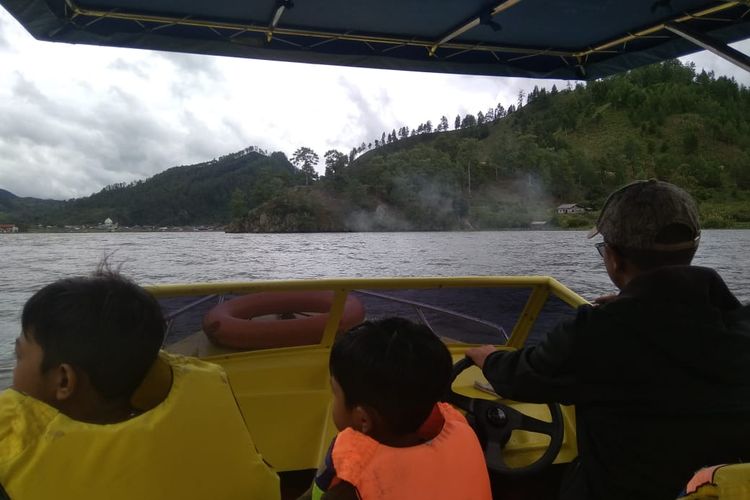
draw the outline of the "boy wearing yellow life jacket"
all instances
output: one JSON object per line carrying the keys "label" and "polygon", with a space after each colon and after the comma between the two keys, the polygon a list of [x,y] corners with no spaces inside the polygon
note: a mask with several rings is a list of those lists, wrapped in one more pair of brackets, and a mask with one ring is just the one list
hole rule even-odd
{"label": "boy wearing yellow life jacket", "polygon": [[448,389],[452,365],[450,353],[442,342],[426,327],[397,317],[364,323],[341,336],[333,346],[330,357],[331,384],[334,398],[333,420],[340,431],[333,442],[312,487],[312,498],[326,500],[356,498],[364,500],[429,498],[433,500],[483,500],[491,498],[489,480],[482,452],[476,436],[462,415],[447,404],[438,402]]}
{"label": "boy wearing yellow life jacket", "polygon": [[93,276],[59,280],[41,289],[25,304],[22,316],[22,332],[16,340],[16,360],[12,388],[0,393],[0,498],[27,500],[67,499],[86,500],[164,499],[203,500],[207,498],[246,500],[279,498],[278,478],[259,457],[238,409],[224,372],[215,364],[159,353],[166,327],[159,304],[149,293],[114,272],[103,270]]}

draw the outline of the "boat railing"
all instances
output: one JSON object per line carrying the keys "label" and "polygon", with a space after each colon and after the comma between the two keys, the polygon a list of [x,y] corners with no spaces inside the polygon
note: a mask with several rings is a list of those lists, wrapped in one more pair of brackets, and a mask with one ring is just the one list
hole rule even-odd
{"label": "boat railing", "polygon": [[169,336],[175,319],[185,313],[190,311],[196,307],[217,298],[218,296],[218,303],[222,303],[224,299],[224,294],[211,294],[191,302],[184,306],[176,310],[165,315],[166,325],[163,345],[168,344]]}
{"label": "boat railing", "polygon": [[[357,293],[412,306],[421,320],[430,327],[425,311],[439,312],[479,324],[501,333],[506,346],[517,348],[523,346],[550,297],[554,296],[569,306],[574,308],[588,302],[553,278],[545,276],[484,276],[480,277],[410,277],[388,278],[349,278],[210,283],[175,285],[159,285],[147,287],[156,297],[162,299],[193,296],[197,299],[168,313],[165,340],[166,345],[176,318],[212,300],[222,303],[225,297],[258,292],[320,290],[329,290],[335,294],[325,329],[319,347],[330,348],[337,333],[347,297],[351,293]],[[510,333],[501,326],[490,321],[441,307],[383,293],[389,290],[439,289],[440,288],[528,288],[530,292]]]}

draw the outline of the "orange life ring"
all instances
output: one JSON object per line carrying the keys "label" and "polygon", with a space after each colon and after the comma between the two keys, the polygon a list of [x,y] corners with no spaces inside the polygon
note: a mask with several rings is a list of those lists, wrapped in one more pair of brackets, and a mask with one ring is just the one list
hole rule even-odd
{"label": "orange life ring", "polygon": [[[292,292],[260,292],[237,297],[216,306],[207,313],[203,320],[203,329],[207,336],[217,344],[229,348],[250,350],[315,344],[319,343],[326,325],[334,296],[332,291],[296,291]],[[344,331],[362,322],[366,316],[361,300],[350,294],[347,298],[338,331]],[[305,318],[278,320],[252,320],[256,317],[275,314],[287,314],[297,312],[311,312],[320,313]]]}

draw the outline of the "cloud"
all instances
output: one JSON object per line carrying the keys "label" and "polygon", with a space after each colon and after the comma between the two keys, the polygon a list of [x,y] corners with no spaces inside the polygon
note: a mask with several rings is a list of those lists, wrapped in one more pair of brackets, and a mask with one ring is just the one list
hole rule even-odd
{"label": "cloud", "polygon": [[358,144],[362,141],[368,142],[380,137],[382,133],[391,125],[384,120],[378,108],[382,109],[387,106],[390,100],[386,92],[380,92],[379,95],[366,97],[358,86],[344,77],[340,77],[338,82],[345,91],[349,101],[355,108],[356,112],[350,115],[350,122],[360,126],[359,137],[348,137],[344,134],[340,134],[337,142],[352,141],[351,145]]}
{"label": "cloud", "polygon": [[6,30],[6,23],[1,16],[0,19],[0,51],[11,51],[11,45],[7,38],[5,34]]}
{"label": "cloud", "polygon": [[215,58],[189,54],[165,52],[152,52],[156,57],[169,63],[174,76],[172,86],[172,91],[175,96],[181,99],[186,99],[198,92],[208,92],[225,81]]}
{"label": "cloud", "polygon": [[141,65],[126,61],[121,58],[118,58],[110,64],[109,68],[113,70],[118,70],[127,73],[135,75],[140,78],[147,79],[148,75]]}
{"label": "cloud", "polygon": [[[17,74],[12,90],[14,98],[0,101],[0,114],[6,118],[0,122],[0,168],[4,188],[20,195],[66,198],[87,195],[107,184],[145,178],[176,164],[193,162],[226,152],[210,143],[212,135],[200,124],[200,120],[188,114],[181,116],[176,123],[157,116],[148,104],[131,93],[115,86],[91,96],[88,102],[67,102],[47,97],[40,89],[21,74]],[[37,175],[45,182],[28,182]]]}

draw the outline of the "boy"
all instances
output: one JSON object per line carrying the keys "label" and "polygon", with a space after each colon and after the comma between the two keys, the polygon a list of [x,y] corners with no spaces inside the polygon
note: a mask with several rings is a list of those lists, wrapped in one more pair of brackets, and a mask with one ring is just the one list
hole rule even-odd
{"label": "boy", "polygon": [[359,498],[363,500],[428,498],[436,500],[483,500],[491,498],[488,475],[478,440],[462,415],[446,403],[438,403],[448,389],[452,366],[451,356],[444,344],[426,327],[397,317],[365,323],[347,332],[335,342],[330,355],[330,369],[333,394],[333,420],[340,432],[331,445],[323,467],[313,485],[313,498],[334,499]]}
{"label": "boy", "polygon": [[602,300],[599,307],[581,306],[575,319],[558,325],[541,344],[513,351],[496,351],[491,345],[466,351],[500,395],[516,400],[575,404],[579,455],[560,494],[562,499],[674,499],[695,470],[706,464],[750,460],[750,397],[750,307],[741,305],[715,271],[690,265],[701,237],[697,205],[687,192],[667,182],[651,180],[634,182],[612,193],[603,207],[593,235],[600,232],[604,241],[596,245],[611,281],[621,290],[619,295]]}
{"label": "boy", "polygon": [[145,499],[178,498],[188,500],[219,499],[278,499],[278,479],[259,458],[239,412],[224,373],[216,365],[159,353],[165,325],[159,304],[149,293],[112,271],[99,271],[93,276],[59,280],[39,290],[27,301],[22,314],[22,332],[16,342],[16,363],[12,388],[0,393],[0,483],[11,499],[35,500],[60,499]]}

